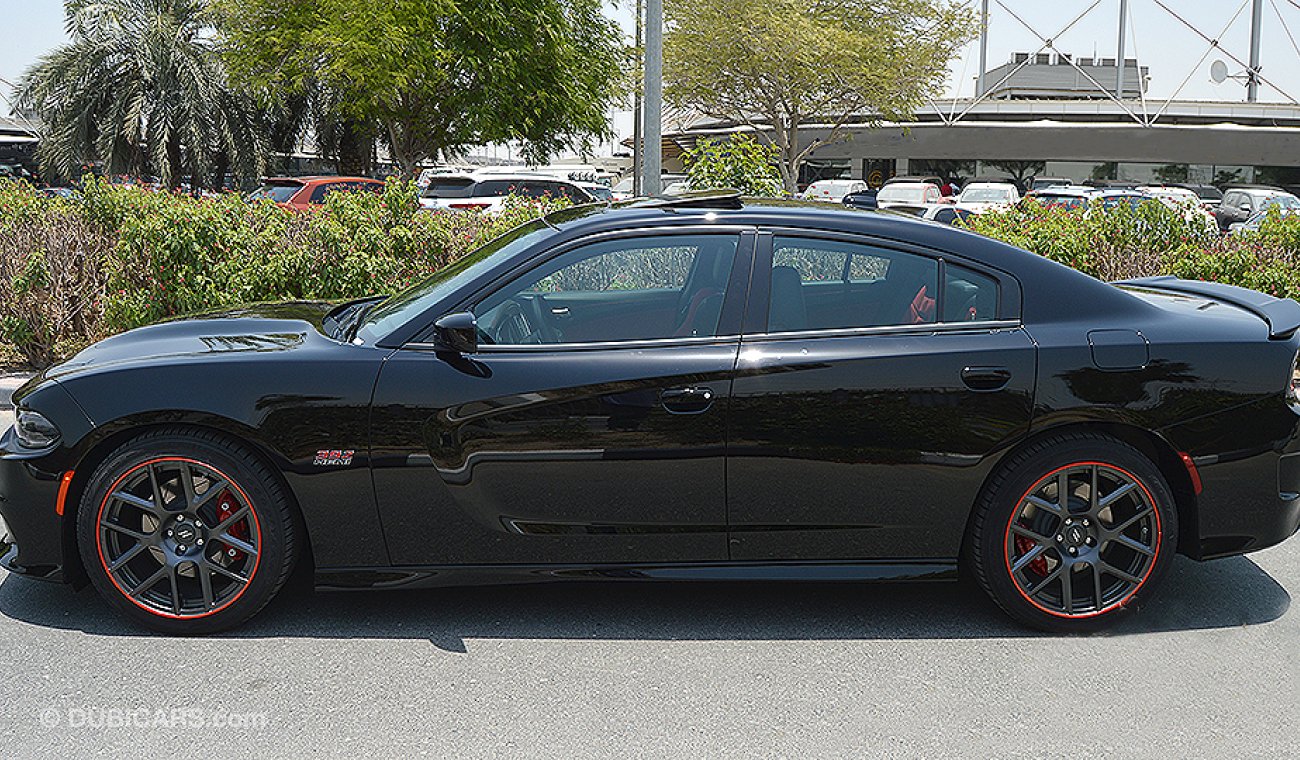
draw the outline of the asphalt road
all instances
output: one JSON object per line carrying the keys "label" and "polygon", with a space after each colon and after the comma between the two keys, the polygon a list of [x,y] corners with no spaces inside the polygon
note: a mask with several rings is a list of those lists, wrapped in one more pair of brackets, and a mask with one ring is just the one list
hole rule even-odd
{"label": "asphalt road", "polygon": [[590,584],[358,594],[315,594],[299,589],[235,633],[202,639],[168,639],[151,636],[118,620],[95,595],[0,574],[0,757],[309,757],[780,757],[1090,757],[1179,758],[1295,757],[1299,752],[1300,611],[1289,611],[1291,592],[1300,592],[1300,538],[1256,555],[1203,564],[1180,560],[1158,599],[1110,634],[1079,638],[1042,635],[1014,627],[974,590],[955,584],[860,585]]}

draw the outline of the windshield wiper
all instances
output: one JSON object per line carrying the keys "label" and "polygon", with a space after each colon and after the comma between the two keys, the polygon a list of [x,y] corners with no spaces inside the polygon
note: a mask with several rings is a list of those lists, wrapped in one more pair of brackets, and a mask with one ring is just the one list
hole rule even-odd
{"label": "windshield wiper", "polygon": [[385,299],[378,299],[369,303],[362,304],[357,306],[353,314],[346,324],[342,329],[341,341],[348,344],[354,340],[365,317],[370,311]]}

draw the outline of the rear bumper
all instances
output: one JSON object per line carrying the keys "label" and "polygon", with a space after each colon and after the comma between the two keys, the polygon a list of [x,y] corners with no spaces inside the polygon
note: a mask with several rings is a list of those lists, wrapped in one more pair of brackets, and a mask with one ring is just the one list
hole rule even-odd
{"label": "rear bumper", "polygon": [[60,473],[45,472],[31,459],[14,454],[5,447],[13,433],[7,432],[0,439],[0,518],[4,524],[0,529],[0,565],[9,572],[52,581],[63,581],[62,520],[55,510],[60,482]]}
{"label": "rear bumper", "polygon": [[1199,541],[1196,559],[1210,559],[1252,552],[1273,546],[1291,537],[1300,529],[1300,452],[1292,450],[1281,453],[1271,452],[1200,468],[1204,489],[1198,505]]}

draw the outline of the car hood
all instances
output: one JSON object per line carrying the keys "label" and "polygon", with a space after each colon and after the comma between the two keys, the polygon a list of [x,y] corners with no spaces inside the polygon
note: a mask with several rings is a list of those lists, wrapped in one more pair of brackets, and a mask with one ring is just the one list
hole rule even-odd
{"label": "car hood", "polygon": [[270,304],[260,304],[193,315],[131,330],[93,344],[63,363],[51,367],[43,373],[44,377],[57,379],[92,369],[168,358],[215,359],[225,356],[249,357],[294,351],[313,343],[333,341],[324,334],[323,319],[336,305],[326,302],[289,302]]}

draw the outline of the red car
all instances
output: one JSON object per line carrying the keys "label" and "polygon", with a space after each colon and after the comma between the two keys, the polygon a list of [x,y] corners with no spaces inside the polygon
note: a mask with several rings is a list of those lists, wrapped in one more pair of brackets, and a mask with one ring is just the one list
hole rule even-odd
{"label": "red car", "polygon": [[309,176],[307,177],[278,177],[266,179],[260,187],[248,196],[249,200],[267,199],[284,207],[301,210],[321,205],[329,193],[358,191],[383,193],[385,182],[369,178],[336,176]]}

